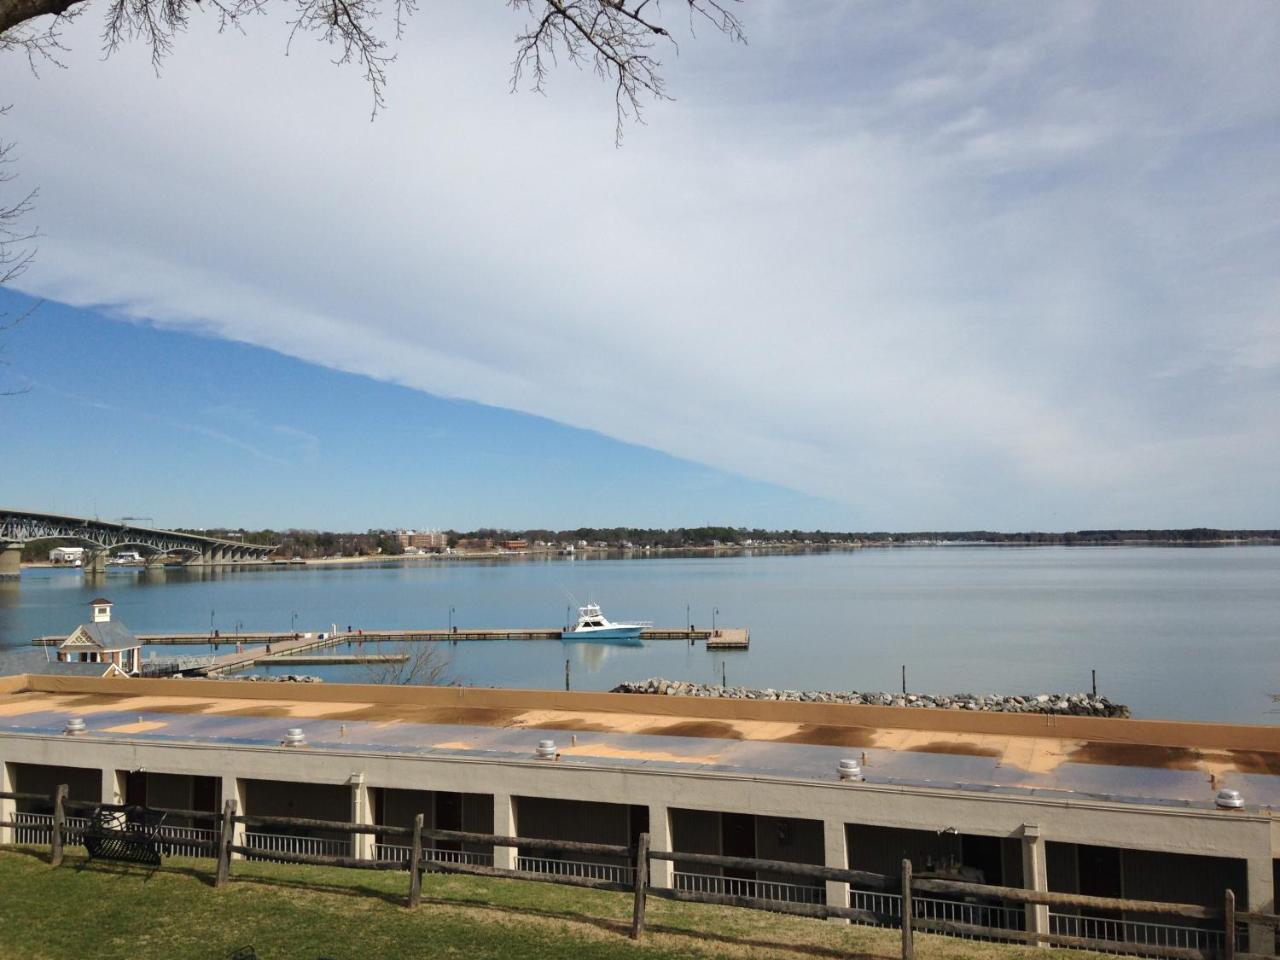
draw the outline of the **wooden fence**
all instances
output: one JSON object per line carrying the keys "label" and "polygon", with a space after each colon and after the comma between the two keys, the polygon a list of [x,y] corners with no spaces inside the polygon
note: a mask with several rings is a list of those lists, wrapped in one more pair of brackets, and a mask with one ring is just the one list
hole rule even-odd
{"label": "wooden fence", "polygon": [[[1280,915],[1236,909],[1234,891],[1225,890],[1222,909],[1196,905],[1051,892],[913,876],[911,861],[903,860],[901,876],[893,877],[859,870],[743,857],[651,850],[649,833],[641,834],[635,847],[425,828],[423,813],[416,816],[412,828],[303,818],[236,814],[235,800],[228,800],[221,812],[151,808],[166,815],[217,822],[218,840],[181,838],[175,845],[206,851],[216,862],[214,887],[230,884],[234,856],[310,865],[386,871],[408,871],[407,907],[420,905],[422,873],[428,871],[536,881],[633,893],[632,939],[643,937],[648,897],[731,906],[816,918],[834,918],[881,925],[901,925],[901,960],[914,960],[914,932],[1080,949],[1174,960],[1272,960],[1276,954],[1237,951],[1237,925],[1261,926],[1280,934]],[[1023,930],[915,916],[915,892],[1004,901],[1022,905],[1143,914],[1221,924],[1224,937],[1221,951],[1076,936],[1042,930]],[[759,897],[651,886],[649,879],[652,861],[769,873],[842,884],[900,895],[902,908],[898,917],[838,904],[789,902]],[[468,863],[445,862],[424,858],[424,841],[464,843],[626,860],[633,870],[633,883],[559,873],[541,873]],[[237,825],[319,830],[343,834],[409,838],[407,856],[377,859],[286,852],[234,842]],[[47,825],[4,820],[0,826],[48,833],[52,867],[60,865],[64,857],[67,810],[126,811],[126,806],[70,800],[65,784],[50,794],[0,792],[0,799],[47,802],[54,811]]]}

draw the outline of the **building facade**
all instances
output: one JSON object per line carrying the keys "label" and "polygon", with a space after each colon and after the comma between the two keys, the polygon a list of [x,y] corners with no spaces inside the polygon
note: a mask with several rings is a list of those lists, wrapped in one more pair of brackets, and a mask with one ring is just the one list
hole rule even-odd
{"label": "building facade", "polygon": [[[207,681],[91,680],[43,677],[0,678],[0,752],[6,789],[43,794],[66,782],[73,798],[213,810],[228,798],[243,812],[407,827],[422,812],[428,826],[507,836],[625,844],[648,832],[654,849],[722,854],[897,874],[905,857],[916,873],[988,884],[1220,907],[1228,887],[1245,910],[1272,911],[1280,847],[1280,739],[1273,728],[950,712],[805,703],[722,701],[635,695],[333,685],[274,691],[265,685]],[[891,894],[761,872],[679,867],[654,861],[655,885],[892,911]],[[529,850],[457,844],[432,850],[431,856],[541,872],[565,871],[626,881],[627,863],[594,856],[567,864]],[[1118,926],[1170,930],[1158,917],[1097,915],[1032,907],[982,907],[1017,929],[1094,934]],[[257,827],[249,845],[377,858],[395,842],[315,830],[275,832]],[[1188,945],[1214,949],[1214,930],[1191,924],[1175,933]],[[41,815],[40,803],[6,801],[0,820]],[[1251,953],[1274,952],[1274,933],[1250,929]],[[1239,806],[1221,807],[1214,791],[1227,782],[1241,795]],[[838,757],[859,760],[857,777],[841,776]],[[84,718],[86,733],[68,734],[66,721]],[[537,756],[543,739],[555,740],[551,759]],[[302,743],[286,746],[287,728],[299,729]]]}

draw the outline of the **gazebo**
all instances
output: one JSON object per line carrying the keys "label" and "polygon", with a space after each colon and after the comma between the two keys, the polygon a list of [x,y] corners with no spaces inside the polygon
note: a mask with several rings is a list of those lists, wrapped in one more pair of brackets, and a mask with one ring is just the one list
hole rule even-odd
{"label": "gazebo", "polygon": [[113,674],[117,671],[130,676],[138,673],[141,665],[141,645],[134,634],[122,623],[112,620],[112,602],[104,598],[96,598],[90,604],[93,612],[91,622],[79,625],[57,648],[57,660],[62,663],[102,664],[106,674]]}

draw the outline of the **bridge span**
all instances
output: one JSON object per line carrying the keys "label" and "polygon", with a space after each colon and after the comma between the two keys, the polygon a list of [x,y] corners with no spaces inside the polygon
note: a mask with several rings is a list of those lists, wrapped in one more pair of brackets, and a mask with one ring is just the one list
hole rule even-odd
{"label": "bridge span", "polygon": [[32,541],[54,539],[73,542],[88,548],[84,570],[89,573],[105,571],[107,557],[114,549],[133,549],[148,556],[148,563],[159,562],[169,556],[181,557],[188,566],[207,566],[262,562],[276,550],[276,546],[251,544],[181,532],[92,519],[0,508],[0,580],[19,577],[22,545]]}

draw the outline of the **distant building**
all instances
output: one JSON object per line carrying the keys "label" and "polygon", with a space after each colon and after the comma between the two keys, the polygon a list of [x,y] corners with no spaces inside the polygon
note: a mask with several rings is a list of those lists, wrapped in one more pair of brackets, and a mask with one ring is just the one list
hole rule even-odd
{"label": "distant building", "polygon": [[[141,645],[134,634],[120,622],[112,620],[112,602],[104,598],[97,598],[90,603],[93,613],[91,622],[79,626],[58,646],[57,659],[60,663],[78,664],[85,663],[102,665],[105,673],[119,672],[125,675],[133,675],[139,672],[141,664]],[[114,665],[115,671],[109,670]]]}
{"label": "distant building", "polygon": [[528,549],[529,545],[527,540],[519,539],[502,541],[500,545],[502,549],[512,551],[523,551]]}
{"label": "distant building", "polygon": [[447,545],[447,537],[442,531],[435,531],[397,530],[396,535],[400,545],[403,549],[432,550],[443,550]]}
{"label": "distant building", "polygon": [[478,551],[481,550],[492,550],[495,546],[495,540],[488,538],[462,538],[457,543],[457,549],[465,551],[470,550]]}
{"label": "distant building", "polygon": [[49,550],[49,562],[56,564],[82,564],[85,552],[85,547],[74,547],[60,546]]}

